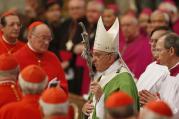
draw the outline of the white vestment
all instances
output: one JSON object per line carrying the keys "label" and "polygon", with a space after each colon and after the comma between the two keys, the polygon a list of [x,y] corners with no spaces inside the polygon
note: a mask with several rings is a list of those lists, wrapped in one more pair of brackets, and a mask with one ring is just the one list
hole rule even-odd
{"label": "white vestment", "polygon": [[[101,87],[101,88],[105,88],[103,87],[112,79],[116,76],[116,73],[120,68],[122,66],[119,62],[119,60],[118,60],[114,62],[108,69],[101,73],[102,75],[101,79],[100,79],[99,83]],[[97,104],[96,105],[96,115],[99,119],[103,119],[104,117],[104,94],[103,94],[98,102],[96,100],[94,95],[93,100],[93,105]],[[92,117],[93,113],[92,112],[88,119],[92,119]]]}
{"label": "white vestment", "polygon": [[166,79],[163,83],[160,90],[159,91],[160,96],[161,100],[163,100],[167,102],[171,108],[174,114],[179,113],[179,75],[176,76],[178,77],[168,76]]}
{"label": "white vestment", "polygon": [[153,93],[159,92],[158,91],[160,88],[161,84],[170,73],[167,67],[165,66],[156,64],[156,62],[152,62],[152,63],[148,65],[144,73],[142,74],[137,82],[137,85],[136,83],[138,91],[145,90],[147,90]]}

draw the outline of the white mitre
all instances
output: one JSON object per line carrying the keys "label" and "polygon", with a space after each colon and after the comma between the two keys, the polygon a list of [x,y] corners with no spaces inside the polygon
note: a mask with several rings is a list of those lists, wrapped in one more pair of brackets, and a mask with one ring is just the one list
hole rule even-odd
{"label": "white mitre", "polygon": [[119,38],[119,21],[117,17],[115,21],[109,30],[106,30],[103,23],[102,18],[101,16],[98,21],[95,40],[94,42],[94,46],[93,49],[106,52],[118,52],[118,48],[119,42],[118,44],[119,40],[118,42]]}

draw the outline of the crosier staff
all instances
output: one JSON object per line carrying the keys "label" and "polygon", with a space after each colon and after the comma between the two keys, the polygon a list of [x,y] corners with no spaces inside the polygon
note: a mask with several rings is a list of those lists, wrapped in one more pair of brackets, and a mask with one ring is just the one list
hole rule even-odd
{"label": "crosier staff", "polygon": [[[93,67],[92,62],[92,56],[90,52],[90,47],[88,34],[84,25],[81,21],[80,23],[78,24],[82,27],[83,31],[81,34],[81,35],[83,39],[82,43],[84,44],[84,49],[82,53],[82,57],[85,58],[86,62],[87,60],[87,64],[89,69],[89,73],[91,81],[90,81],[91,83],[94,79],[94,73],[93,69],[92,65]],[[85,115],[84,114],[82,118],[85,119],[86,119],[89,117]],[[90,99],[89,97],[89,101],[92,102],[92,98]],[[92,95],[91,91],[89,94]]]}
{"label": "crosier staff", "polygon": [[89,70],[90,79],[93,80],[94,78],[94,73],[92,65],[92,56],[90,52],[90,47],[88,34],[84,25],[81,21],[80,23],[78,24],[82,27],[83,31],[81,34],[81,35],[83,39],[82,43],[83,43],[85,47],[82,53],[82,57],[84,57],[86,59]]}

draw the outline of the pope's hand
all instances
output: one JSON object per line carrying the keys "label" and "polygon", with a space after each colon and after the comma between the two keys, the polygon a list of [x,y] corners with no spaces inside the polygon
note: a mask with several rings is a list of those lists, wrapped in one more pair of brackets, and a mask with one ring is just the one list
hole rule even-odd
{"label": "pope's hand", "polygon": [[103,93],[102,89],[98,82],[97,81],[93,81],[90,86],[90,91],[94,94],[97,101],[99,101],[99,100],[101,97]]}
{"label": "pope's hand", "polygon": [[94,107],[91,103],[91,101],[89,101],[85,103],[82,108],[82,111],[85,115],[90,116],[90,112],[91,114],[92,112],[94,108]]}

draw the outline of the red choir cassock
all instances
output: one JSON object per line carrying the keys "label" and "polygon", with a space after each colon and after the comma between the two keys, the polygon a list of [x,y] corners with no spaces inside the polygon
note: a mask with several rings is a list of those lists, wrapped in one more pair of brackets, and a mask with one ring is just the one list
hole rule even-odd
{"label": "red choir cassock", "polygon": [[2,30],[0,28],[0,36],[2,36]]}
{"label": "red choir cassock", "polygon": [[150,48],[149,41],[150,40],[145,37],[141,35],[138,36],[138,37],[129,43],[126,43],[122,50],[121,51],[122,56],[125,62],[129,68],[134,74],[137,79],[140,77],[141,73],[143,73],[145,70],[147,65],[151,63],[152,61],[152,54]]}
{"label": "red choir cassock", "polygon": [[172,26],[172,28],[175,33],[179,34],[179,18]]}
{"label": "red choir cassock", "polygon": [[50,119],[68,119],[65,115],[64,117],[62,116],[57,116],[49,118]]}
{"label": "red choir cassock", "polygon": [[177,75],[179,72],[179,62],[178,65],[177,63],[175,67],[174,65],[174,67],[170,69],[170,75],[173,76],[177,76]]}
{"label": "red choir cassock", "polygon": [[39,99],[39,95],[27,95],[23,97],[21,101],[18,102],[14,102],[6,105],[0,109],[0,119],[42,119],[39,105],[38,101]]}
{"label": "red choir cassock", "polygon": [[15,82],[5,81],[7,82],[0,82],[0,108],[5,105],[11,102],[15,102],[20,100],[21,98],[21,94],[18,88],[17,87]]}
{"label": "red choir cassock", "polygon": [[47,74],[48,76],[48,80],[51,81],[52,79],[56,79],[60,81],[60,85],[68,94],[68,86],[67,82],[65,78],[64,72],[61,66],[61,63],[57,57],[52,52],[48,51],[47,51],[42,54],[37,53],[31,50],[28,45],[25,45],[25,46],[15,53],[14,54],[15,57],[20,66],[20,70],[21,70],[27,66],[33,64],[35,64],[41,66]]}
{"label": "red choir cassock", "polygon": [[24,46],[24,43],[18,40],[17,41],[15,44],[10,44],[6,42],[5,41],[3,38],[1,32],[0,35],[0,54],[9,53],[14,53],[15,52]]}

